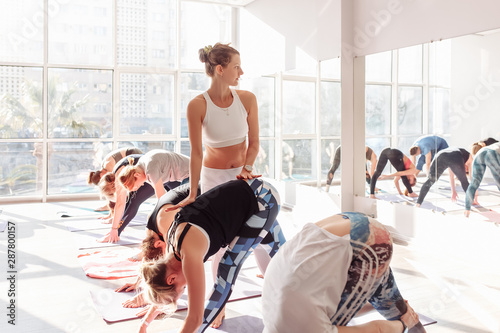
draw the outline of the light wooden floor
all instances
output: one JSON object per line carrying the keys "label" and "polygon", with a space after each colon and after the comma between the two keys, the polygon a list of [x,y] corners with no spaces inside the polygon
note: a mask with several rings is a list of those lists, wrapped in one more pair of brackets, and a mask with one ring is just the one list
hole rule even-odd
{"label": "light wooden floor", "polygon": [[[445,232],[449,222],[440,214],[434,214],[435,229],[429,228],[428,233],[433,236],[420,239],[409,239],[395,234],[395,250],[392,266],[398,284],[404,296],[417,311],[439,321],[427,328],[427,332],[500,332],[500,229],[493,223],[476,220],[458,221],[449,234]],[[124,280],[99,280],[86,277],[75,257],[79,254],[74,241],[64,224],[65,220],[55,215],[62,207],[93,208],[100,206],[100,202],[94,201],[60,203],[0,205],[3,210],[0,218],[16,222],[17,283],[16,288],[16,326],[9,325],[5,314],[7,305],[10,299],[7,295],[8,285],[4,276],[0,281],[0,305],[4,314],[0,318],[0,332],[136,332],[138,325],[138,319],[108,325],[102,320],[92,304],[89,293],[90,289],[120,286]],[[288,238],[292,236],[307,222],[314,222],[338,211],[330,196],[315,188],[299,187],[297,191],[296,204],[292,211],[282,209],[278,218]],[[260,316],[260,298],[231,302],[227,308],[227,318],[245,315]],[[178,327],[185,313],[181,312],[168,319],[155,321],[150,326],[149,332],[160,332]],[[7,230],[0,234],[0,270],[7,275]],[[153,205],[144,205],[143,209],[148,211]]]}

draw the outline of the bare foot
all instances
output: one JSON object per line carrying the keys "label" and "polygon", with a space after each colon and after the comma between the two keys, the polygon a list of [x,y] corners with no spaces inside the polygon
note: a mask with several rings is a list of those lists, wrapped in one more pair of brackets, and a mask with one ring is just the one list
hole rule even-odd
{"label": "bare foot", "polygon": [[262,274],[256,274],[256,277],[259,278],[263,279],[264,277],[264,275]]}
{"label": "bare foot", "polygon": [[225,317],[225,307],[224,307],[217,317],[214,320],[210,325],[210,327],[217,329],[218,328],[222,325],[222,322]]}

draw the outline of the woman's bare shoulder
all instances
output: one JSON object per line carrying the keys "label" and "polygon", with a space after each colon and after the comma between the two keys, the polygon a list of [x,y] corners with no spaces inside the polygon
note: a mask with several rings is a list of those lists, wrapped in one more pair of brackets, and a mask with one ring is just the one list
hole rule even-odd
{"label": "woman's bare shoulder", "polygon": [[257,103],[256,95],[251,92],[246,90],[235,90],[239,97],[243,105],[248,109],[253,105],[256,105]]}
{"label": "woman's bare shoulder", "polygon": [[191,112],[204,112],[207,104],[205,99],[202,94],[200,94],[192,99],[189,103],[188,106],[188,111]]}

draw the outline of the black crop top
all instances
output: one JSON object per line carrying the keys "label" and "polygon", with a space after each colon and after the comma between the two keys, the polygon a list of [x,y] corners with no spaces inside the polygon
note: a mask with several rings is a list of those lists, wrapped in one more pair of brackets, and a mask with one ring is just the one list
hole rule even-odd
{"label": "black crop top", "polygon": [[169,191],[159,198],[157,203],[155,207],[148,217],[147,228],[153,231],[159,235],[160,240],[165,241],[163,236],[160,232],[158,228],[157,221],[157,216],[160,211],[165,205],[170,204],[175,205],[182,201],[189,195],[190,189],[190,183],[185,184],[177,187]]}
{"label": "black crop top", "polygon": [[[197,225],[207,233],[210,241],[210,245],[204,260],[205,262],[211,256],[218,252],[219,249],[228,245],[237,236],[247,220],[258,211],[256,196],[246,181],[242,180],[233,180],[220,185],[201,195],[191,204],[183,208],[177,213],[174,221],[169,231],[167,243],[172,249],[175,257],[180,261],[179,255],[183,240],[190,228],[190,224]],[[185,227],[178,240],[176,250],[173,245],[176,229],[181,223],[190,223]]]}

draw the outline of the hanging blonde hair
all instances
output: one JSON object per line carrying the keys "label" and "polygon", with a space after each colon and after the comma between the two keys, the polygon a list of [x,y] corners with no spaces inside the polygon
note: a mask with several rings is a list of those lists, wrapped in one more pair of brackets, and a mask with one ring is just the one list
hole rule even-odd
{"label": "hanging blonde hair", "polygon": [[155,261],[145,261],[140,269],[140,273],[143,282],[142,287],[144,291],[145,298],[151,303],[160,307],[162,311],[168,315],[172,314],[176,311],[177,305],[176,300],[179,296],[177,292],[175,283],[169,286],[166,281],[167,275],[169,270],[167,258],[163,257]]}
{"label": "hanging blonde hair", "polygon": [[114,201],[114,196],[116,191],[115,184],[115,175],[111,172],[107,172],[101,179],[98,184],[101,193],[101,197],[102,197],[111,201]]}

